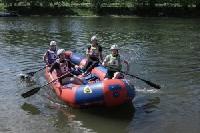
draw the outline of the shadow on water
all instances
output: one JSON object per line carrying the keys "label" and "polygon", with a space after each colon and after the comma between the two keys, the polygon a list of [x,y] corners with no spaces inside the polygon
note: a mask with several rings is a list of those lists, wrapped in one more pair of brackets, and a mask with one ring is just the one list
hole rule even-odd
{"label": "shadow on water", "polygon": [[154,97],[156,98],[148,99],[147,103],[146,103],[141,107],[144,109],[145,113],[150,113],[154,111],[156,108],[157,110],[157,106],[160,102],[160,98],[158,97]]}
{"label": "shadow on water", "polygon": [[[117,107],[111,108],[93,107],[85,109],[76,109],[62,105],[58,104],[60,103],[53,103],[53,105],[51,105],[47,108],[50,108],[56,111],[52,118],[50,118],[54,126],[58,131],[63,132],[69,131],[70,132],[101,132],[106,133],[112,131],[113,133],[113,131],[117,133],[126,132],[127,128],[127,126],[133,118],[134,117],[135,109],[132,103],[122,105]],[[31,115],[37,115],[41,114],[41,113],[40,109],[31,104],[27,103],[24,103],[20,108],[27,112]],[[102,124],[104,125],[102,128]]]}
{"label": "shadow on water", "polygon": [[[112,108],[108,108],[96,107],[81,109],[75,109],[67,106],[54,96],[49,94],[45,94],[47,95],[43,95],[48,99],[49,102],[45,104],[45,109],[41,109],[40,105],[38,107],[28,103],[24,103],[21,107],[21,109],[22,109],[28,113],[28,115],[47,115],[49,120],[58,131],[59,132],[67,132],[65,131],[74,132],[101,132],[106,133],[113,132],[117,133],[128,132],[133,132],[135,126],[129,127],[129,126],[131,122],[134,126],[138,118],[143,119],[148,119],[144,117],[147,115],[145,114],[150,114],[154,112],[156,110],[158,110],[158,106],[160,102],[160,98],[158,97],[153,97],[149,98],[145,94],[144,97],[139,97],[136,99],[135,108],[133,104],[134,103],[124,104],[124,105]],[[136,121],[134,117],[136,114],[137,116]]]}
{"label": "shadow on water", "polygon": [[124,104],[120,106],[110,108],[96,107],[84,109],[81,109],[81,111],[82,113],[88,115],[86,114],[94,115],[107,118],[113,119],[128,120],[132,119],[134,115],[135,109],[132,103],[126,103],[128,104]]}
{"label": "shadow on water", "polygon": [[21,107],[21,109],[22,109],[32,115],[36,115],[40,114],[40,110],[36,107],[31,104],[25,102]]}
{"label": "shadow on water", "polygon": [[[120,132],[118,133],[124,132],[127,130],[127,126],[130,122],[133,119],[135,110],[133,105],[132,104],[126,105],[128,104],[113,108],[109,108],[95,107],[87,109],[72,109],[70,110],[66,108],[61,108],[59,109],[57,114],[58,120],[55,124],[61,128],[62,128],[68,124],[74,130],[78,130],[78,132],[101,132],[105,133],[110,132]],[[103,123],[103,128],[102,126]]]}
{"label": "shadow on water", "polygon": [[158,97],[152,97],[150,98],[146,96],[142,97],[143,96],[139,97],[135,100],[134,105],[135,103],[136,115],[139,116],[144,116],[141,114],[145,114],[143,115],[152,113],[157,110],[158,110],[159,107],[158,107],[160,103],[160,98]]}

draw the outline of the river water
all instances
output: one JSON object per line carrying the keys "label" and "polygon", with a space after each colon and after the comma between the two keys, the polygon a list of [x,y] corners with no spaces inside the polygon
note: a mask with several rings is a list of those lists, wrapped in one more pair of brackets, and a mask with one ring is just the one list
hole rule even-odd
{"label": "river water", "polygon": [[[83,133],[87,132],[108,133],[170,133],[199,133],[200,129],[200,50],[200,19],[153,18],[138,18],[88,17],[20,17],[18,18],[0,18],[0,102],[0,132],[11,133],[69,133]],[[121,48],[120,52],[122,56],[128,60],[131,66],[130,73],[151,81],[161,85],[161,90],[157,90],[134,78],[128,77],[135,86],[137,95],[133,102],[134,108],[126,107],[121,107],[114,110],[100,109],[91,109],[83,110],[70,108],[57,98],[52,90],[47,87],[42,89],[38,93],[27,99],[22,98],[21,94],[37,86],[41,86],[45,84],[44,72],[37,73],[32,81],[22,81],[19,77],[20,74],[38,70],[39,68],[43,67],[42,56],[51,40],[56,40],[60,48],[63,48],[84,54],[87,45],[89,43],[90,37],[95,34],[98,38],[100,43],[105,47],[109,47],[113,44],[118,44]],[[103,54],[106,55],[110,50],[104,49]]]}

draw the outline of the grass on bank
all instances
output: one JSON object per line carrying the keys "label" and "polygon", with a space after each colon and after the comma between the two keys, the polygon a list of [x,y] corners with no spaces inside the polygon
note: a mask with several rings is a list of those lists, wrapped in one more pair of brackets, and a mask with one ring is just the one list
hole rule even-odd
{"label": "grass on bank", "polygon": [[5,11],[5,7],[3,3],[0,3],[0,12],[1,12]]}
{"label": "grass on bank", "polygon": [[77,13],[78,16],[91,16],[95,15],[94,12],[93,12],[88,8],[83,8],[85,9],[81,8],[73,8],[72,10]]}

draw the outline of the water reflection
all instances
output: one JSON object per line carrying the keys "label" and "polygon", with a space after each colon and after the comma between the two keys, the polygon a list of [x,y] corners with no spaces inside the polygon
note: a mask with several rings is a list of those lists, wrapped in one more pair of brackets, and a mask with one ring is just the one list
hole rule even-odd
{"label": "water reflection", "polygon": [[[51,102],[51,104],[49,104],[48,108],[55,110],[55,114],[51,114],[52,118],[48,118],[54,123],[52,123],[54,127],[56,127],[59,132],[68,132],[66,131],[73,132],[102,132],[106,133],[113,132],[119,133],[126,132],[128,131],[127,126],[133,119],[135,110],[134,106],[131,103],[123,105],[117,108],[105,108],[95,107],[87,109],[74,109],[60,103]],[[20,107],[29,114],[34,115],[39,115],[41,112],[39,108],[29,103],[25,103]],[[101,126],[103,123],[103,127]],[[95,124],[94,122],[95,119]]]}
{"label": "water reflection", "polygon": [[157,107],[160,102],[160,98],[159,97],[155,97],[152,99],[148,99],[147,103],[142,106],[143,110],[144,108],[145,113],[152,113],[153,111],[157,111],[155,110],[159,107]]}
{"label": "water reflection", "polygon": [[[129,105],[125,105],[118,108],[108,109],[99,108],[81,109],[82,110],[63,108],[59,108],[57,115],[57,120],[55,124],[59,129],[67,128],[66,127],[66,125],[70,126],[72,131],[83,132],[102,132],[106,133],[113,132],[119,133],[126,132],[128,123],[133,119],[134,113],[134,107]],[[95,123],[92,121],[95,120]],[[100,125],[104,125],[103,127]]]}
{"label": "water reflection", "polygon": [[32,115],[36,115],[40,114],[40,110],[36,107],[33,105],[25,102],[21,107],[21,109],[22,109],[27,112],[27,113]]}
{"label": "water reflection", "polygon": [[148,94],[145,95],[143,94],[138,97],[136,97],[135,102],[134,101],[136,107],[136,111],[138,111],[138,113],[153,113],[151,112],[156,111],[158,110],[160,105],[159,106],[160,102],[160,98],[156,96],[148,96]]}

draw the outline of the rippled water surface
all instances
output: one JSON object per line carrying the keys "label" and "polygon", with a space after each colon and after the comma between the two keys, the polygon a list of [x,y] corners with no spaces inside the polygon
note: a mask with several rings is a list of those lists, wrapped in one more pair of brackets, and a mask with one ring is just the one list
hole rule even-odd
{"label": "rippled water surface", "polygon": [[[33,17],[25,18],[21,17],[19,18],[0,18],[0,102],[0,132],[19,133],[47,133],[61,133],[65,132],[76,133],[84,132],[113,133],[121,133],[125,132],[136,133],[176,133],[199,133],[200,129],[200,50],[200,19],[152,18],[121,18],[99,17],[95,18],[45,17]],[[36,94],[30,98],[24,99],[20,96],[23,92],[27,91],[37,86],[41,86],[46,83],[43,72],[37,73],[32,81],[21,81],[19,77],[19,73],[25,73],[38,70],[39,68],[43,67],[42,58],[43,53],[47,50],[50,40],[56,40],[60,48],[63,48],[84,54],[87,45],[89,43],[90,37],[95,34],[98,36],[100,45],[101,44],[105,47],[109,47],[113,44],[117,44],[123,49],[119,52],[130,62],[131,68],[130,73],[135,74],[141,77],[161,85],[161,90],[156,90],[136,79],[127,76],[136,87],[137,95],[133,102],[134,108],[126,107],[121,107],[114,110],[98,109],[81,110],[68,107],[58,99],[50,88],[43,88]],[[106,55],[110,50],[104,49],[103,53]]]}

